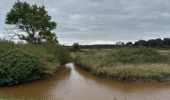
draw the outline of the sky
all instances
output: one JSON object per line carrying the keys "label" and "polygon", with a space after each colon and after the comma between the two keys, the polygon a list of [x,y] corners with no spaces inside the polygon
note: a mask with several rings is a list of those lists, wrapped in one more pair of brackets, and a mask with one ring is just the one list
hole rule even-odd
{"label": "sky", "polygon": [[[19,0],[28,2],[32,4],[44,5],[49,14],[52,18],[53,21],[57,22],[58,26],[54,31],[56,32],[58,39],[61,44],[70,45],[76,42],[83,44],[112,44],[119,41],[124,42],[132,41],[133,42],[137,40],[143,39],[147,40],[153,38],[161,38],[170,37],[170,0]],[[1,0],[0,7],[0,38],[6,38],[6,30],[5,30],[8,26],[4,24],[6,13],[9,12],[13,5],[17,0]]]}

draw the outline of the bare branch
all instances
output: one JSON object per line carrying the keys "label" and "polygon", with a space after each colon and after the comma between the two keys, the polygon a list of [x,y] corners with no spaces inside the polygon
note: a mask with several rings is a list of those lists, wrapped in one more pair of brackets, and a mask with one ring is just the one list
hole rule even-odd
{"label": "bare branch", "polygon": [[7,36],[10,40],[15,38],[16,37],[20,38],[19,37],[23,34],[19,34],[23,31],[18,30],[17,26],[12,27],[4,28],[5,31],[8,36]]}

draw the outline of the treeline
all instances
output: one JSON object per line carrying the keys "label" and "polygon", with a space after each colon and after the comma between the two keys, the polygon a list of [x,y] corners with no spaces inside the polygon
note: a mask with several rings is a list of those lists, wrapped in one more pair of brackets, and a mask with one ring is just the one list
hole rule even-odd
{"label": "treeline", "polygon": [[93,45],[80,45],[80,48],[83,49],[104,49],[115,48],[117,46],[114,44],[97,44]]}
{"label": "treeline", "polygon": [[147,40],[140,40],[135,42],[134,44],[131,42],[126,43],[126,46],[142,46],[146,47],[159,48],[170,48],[170,38],[166,38],[162,39],[158,38],[156,39],[150,39],[146,41]]}
{"label": "treeline", "polygon": [[142,46],[144,47],[159,48],[170,48],[170,38],[166,38],[162,39],[161,38],[157,38],[157,39],[142,40],[137,41],[133,43],[134,42],[130,42],[124,43],[122,41],[120,45],[119,43],[113,44],[102,44],[88,45],[79,45],[79,48],[84,49],[108,49],[120,47],[138,47]]}

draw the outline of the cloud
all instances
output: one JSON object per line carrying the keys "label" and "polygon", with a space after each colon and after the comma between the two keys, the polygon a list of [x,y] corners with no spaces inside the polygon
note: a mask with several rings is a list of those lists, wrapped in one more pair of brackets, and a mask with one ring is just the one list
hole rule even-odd
{"label": "cloud", "polygon": [[[58,27],[55,31],[57,34],[60,43],[68,44],[72,44],[74,42],[80,42],[81,44],[94,43],[100,41],[100,43],[114,43],[117,41],[134,41],[140,39],[158,38],[158,37],[162,38],[170,36],[170,5],[169,7],[170,1],[168,0],[20,0],[22,1],[26,1],[32,4],[36,3],[39,5],[44,5],[47,9],[53,20],[54,20],[58,23]],[[1,0],[0,7],[0,31],[5,27],[4,22],[5,16],[12,6],[16,0]]]}

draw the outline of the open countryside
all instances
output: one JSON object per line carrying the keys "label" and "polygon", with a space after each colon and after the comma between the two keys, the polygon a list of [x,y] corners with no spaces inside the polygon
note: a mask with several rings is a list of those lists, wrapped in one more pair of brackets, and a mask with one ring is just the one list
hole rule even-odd
{"label": "open countryside", "polygon": [[[163,7],[160,3],[165,4],[164,9],[168,9],[166,7],[167,2],[158,0],[154,2],[152,7],[149,5],[145,5],[149,8],[143,8],[140,6],[150,2],[150,1],[143,0],[146,2],[135,0],[129,2],[125,1],[110,0],[106,1],[83,1],[74,0],[62,1],[60,5],[66,5],[63,11],[58,9],[62,6],[58,6],[56,9],[53,4],[57,1],[44,1],[38,0],[35,2],[32,0],[28,1],[22,0],[11,1],[8,3],[4,0],[2,2],[2,4],[11,6],[2,6],[3,8],[9,10],[2,10],[6,15],[1,17],[3,18],[3,23],[0,23],[0,26],[6,26],[5,33],[0,36],[0,100],[170,100],[170,40],[169,35],[170,30],[166,29],[166,32],[161,34],[162,30],[170,26],[170,23],[164,22],[162,18],[157,15],[151,16],[154,18],[156,17],[163,22],[154,21],[145,16],[144,14],[142,22],[139,16],[136,17],[136,21],[144,24],[138,25],[141,28],[136,28],[133,24],[128,22],[125,18],[135,16],[135,12],[129,15],[129,11],[131,6],[142,11],[148,10],[148,17],[150,9]],[[118,27],[126,32],[126,33],[119,31],[111,31],[109,27],[98,27],[105,23],[109,24],[109,22],[115,22],[114,24],[110,24],[112,28]],[[137,32],[144,32],[145,28],[151,32],[156,32],[158,33],[157,37],[153,37],[148,34],[145,36],[142,34],[137,34]],[[88,17],[84,14],[89,14],[89,16],[95,16],[89,20],[85,19],[87,23],[79,21],[82,17]],[[153,26],[151,27],[151,23],[166,24],[166,27],[157,25],[157,29],[153,30]],[[63,16],[70,16],[71,20],[65,23],[66,18],[63,21]],[[118,10],[109,4],[113,4],[113,6],[118,7],[116,4],[120,4],[123,8]],[[67,38],[62,39],[57,33],[58,27],[60,33]],[[107,13],[107,5],[109,5],[111,11],[116,13]],[[134,30],[130,37],[126,37],[128,33],[130,35],[131,26]],[[84,31],[89,32],[90,28],[94,28],[91,34],[83,33]],[[99,5],[102,7],[105,12],[99,11],[97,9]],[[90,27],[91,22],[95,21],[100,19],[100,23],[97,22]],[[114,36],[115,40],[111,40],[107,35]],[[71,16],[75,11],[81,15]],[[117,18],[121,18],[120,23],[116,23],[116,19]],[[109,29],[111,34],[105,33],[99,33],[103,31],[108,32]],[[60,19],[59,23],[54,17],[54,15]],[[90,26],[85,28],[81,26],[86,24]],[[163,9],[156,9],[157,13],[162,14],[162,13],[158,11]],[[87,10],[86,5],[93,10]],[[129,10],[122,10],[127,7]],[[58,16],[53,12],[57,11]],[[54,6],[53,10],[49,8]],[[89,40],[84,39],[87,36]],[[119,15],[114,15],[120,13],[123,13]],[[101,20],[101,18],[105,16],[105,18]],[[95,14],[91,13],[94,10]],[[120,35],[114,32],[119,32]],[[150,24],[147,23],[149,19]],[[147,27],[143,26],[145,23]],[[136,37],[141,37],[139,38],[133,39]],[[88,42],[90,41],[97,41],[95,42]],[[77,9],[73,10],[72,7]],[[77,31],[77,25],[79,26]],[[103,8],[102,4],[105,5]]]}

